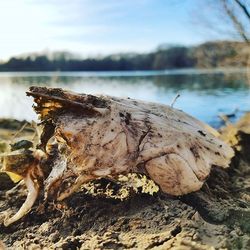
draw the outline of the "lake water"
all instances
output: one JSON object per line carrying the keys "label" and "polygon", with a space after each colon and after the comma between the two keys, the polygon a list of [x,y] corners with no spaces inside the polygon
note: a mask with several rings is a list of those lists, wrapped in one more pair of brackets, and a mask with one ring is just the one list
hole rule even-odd
{"label": "lake water", "polygon": [[235,119],[245,112],[250,110],[250,84],[247,78],[247,70],[218,69],[216,70],[180,70],[158,71],[118,72],[45,72],[19,73],[0,73],[0,117],[32,120],[36,120],[36,115],[32,109],[32,98],[26,97],[25,92],[30,86],[34,85],[56,87],[60,87],[78,92],[96,94],[105,94],[123,97],[129,97],[166,104],[170,104],[176,95],[181,94],[176,102],[174,107],[182,110],[216,127],[220,126],[221,122],[217,114],[229,114],[233,113],[237,110]]}

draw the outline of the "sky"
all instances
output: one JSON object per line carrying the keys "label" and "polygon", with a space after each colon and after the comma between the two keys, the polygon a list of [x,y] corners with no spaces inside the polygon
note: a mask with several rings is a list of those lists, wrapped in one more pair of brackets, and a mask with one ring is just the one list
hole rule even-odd
{"label": "sky", "polygon": [[125,52],[145,52],[154,50],[159,44],[177,44],[190,45],[197,44],[212,38],[202,32],[191,20],[194,9],[194,1],[190,0],[75,0],[0,0],[0,29],[1,33],[0,46],[0,60],[7,60],[9,57],[33,52],[52,51],[60,51],[64,50],[79,54],[84,57],[96,55],[104,55],[112,53]]}

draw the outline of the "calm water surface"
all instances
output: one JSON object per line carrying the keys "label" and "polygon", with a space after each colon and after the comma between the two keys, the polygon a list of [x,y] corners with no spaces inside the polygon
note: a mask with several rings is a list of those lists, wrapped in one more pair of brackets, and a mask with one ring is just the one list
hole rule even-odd
{"label": "calm water surface", "polygon": [[177,94],[181,95],[175,104],[175,108],[181,109],[186,112],[216,127],[220,125],[219,113],[230,114],[236,110],[236,118],[240,116],[244,112],[250,110],[250,84],[247,78],[246,70],[241,70],[183,70],[161,71],[135,72],[58,72],[6,73],[0,73],[0,117],[32,120],[36,120],[36,116],[32,108],[32,98],[26,97],[25,92],[30,86],[34,85],[56,87],[60,87],[78,92],[96,94],[105,94],[123,97],[128,97],[157,102],[169,105]]}

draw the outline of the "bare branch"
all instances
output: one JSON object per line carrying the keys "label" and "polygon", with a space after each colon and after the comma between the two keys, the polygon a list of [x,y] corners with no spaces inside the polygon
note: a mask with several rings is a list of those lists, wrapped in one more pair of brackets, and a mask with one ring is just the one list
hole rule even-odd
{"label": "bare branch", "polygon": [[242,38],[248,43],[250,43],[250,42],[246,34],[246,32],[243,25],[242,24],[239,20],[234,13],[232,9],[230,9],[228,5],[226,0],[221,0],[223,4],[223,6],[228,16],[229,16],[233,23],[236,29]]}
{"label": "bare branch", "polygon": [[234,0],[239,6],[248,18],[250,19],[250,13],[245,5],[239,0]]}

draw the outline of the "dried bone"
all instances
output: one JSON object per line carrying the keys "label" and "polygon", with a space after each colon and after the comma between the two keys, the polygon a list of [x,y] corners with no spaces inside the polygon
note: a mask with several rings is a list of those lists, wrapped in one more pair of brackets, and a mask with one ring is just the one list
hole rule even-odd
{"label": "dried bone", "polygon": [[[24,179],[28,181],[28,188],[32,191],[32,180],[37,190],[43,187],[46,199],[63,200],[79,189],[82,184],[98,178],[107,178],[116,179],[120,175],[126,175],[130,173],[141,173],[145,174],[157,183],[163,192],[176,196],[185,194],[199,190],[208,176],[212,165],[227,168],[234,154],[233,150],[225,143],[217,138],[218,134],[214,129],[183,112],[169,106],[129,99],[125,99],[107,96],[95,96],[70,92],[55,88],[32,87],[27,94],[34,97],[36,105],[34,109],[39,115],[44,129],[40,139],[39,154],[33,152],[33,159],[39,159],[29,164],[38,172],[32,171],[32,176],[28,167]],[[22,217],[32,206],[38,193],[34,191],[33,200],[29,203],[30,196],[26,201],[27,207],[20,210],[16,216],[5,223],[7,225]]]}

